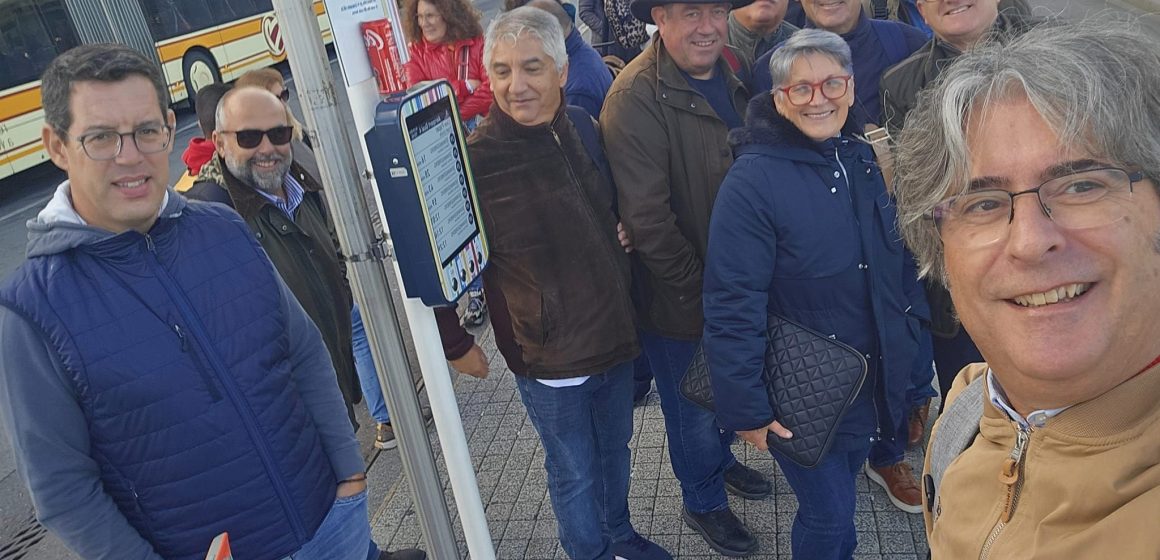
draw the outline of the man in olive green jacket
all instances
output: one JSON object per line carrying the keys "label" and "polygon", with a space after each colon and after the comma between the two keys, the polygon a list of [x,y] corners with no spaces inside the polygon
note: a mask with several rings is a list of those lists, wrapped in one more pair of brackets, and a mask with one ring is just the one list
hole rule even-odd
{"label": "man in olive green jacket", "polygon": [[620,216],[645,269],[637,290],[642,343],[653,370],[665,418],[672,464],[684,497],[683,518],[718,552],[733,556],[749,555],[757,549],[757,540],[728,508],[725,490],[749,499],[760,499],[770,494],[770,484],[762,475],[738,463],[728,447],[733,435],[719,432],[713,415],[679,396],[679,382],[690,363],[702,333],[702,276],[710,213],[720,185],[733,160],[726,138],[729,129],[742,125],[748,94],[721,55],[728,38],[727,22],[730,9],[748,4],[748,0],[702,4],[695,0],[634,0],[631,6],[634,16],[659,28],[649,47],[620,73],[609,92],[600,119],[608,157],[618,189]]}
{"label": "man in olive green jacket", "polygon": [[[361,401],[361,392],[352,352],[351,295],[339,246],[328,210],[325,205],[312,154],[304,147],[292,148],[288,110],[278,98],[264,89],[250,87],[231,90],[221,99],[217,113],[217,128],[213,136],[222,175],[221,182],[200,178],[185,195],[189,198],[223,203],[233,207],[249,225],[281,276],[319,329],[330,353],[351,422],[357,428],[352,405]],[[251,142],[256,132],[257,144]]]}

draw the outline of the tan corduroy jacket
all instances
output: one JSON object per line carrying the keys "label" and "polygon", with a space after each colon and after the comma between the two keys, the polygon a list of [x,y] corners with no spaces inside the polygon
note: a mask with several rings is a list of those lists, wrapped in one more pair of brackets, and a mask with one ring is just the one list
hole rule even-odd
{"label": "tan corduroy jacket", "polygon": [[[1011,559],[1160,559],[1160,366],[1155,366],[1095,399],[1070,407],[1030,432],[1020,461],[1011,461],[1017,444],[1018,425],[990,403],[990,394],[985,396],[979,436],[947,467],[939,489],[940,505],[937,515],[923,509],[933,560],[972,558]],[[962,371],[948,395],[950,401],[970,381],[985,374],[986,364],[973,364]],[[1004,463],[1012,467],[1004,483]],[[936,423],[931,440],[940,426]],[[924,470],[930,471],[929,459]]]}

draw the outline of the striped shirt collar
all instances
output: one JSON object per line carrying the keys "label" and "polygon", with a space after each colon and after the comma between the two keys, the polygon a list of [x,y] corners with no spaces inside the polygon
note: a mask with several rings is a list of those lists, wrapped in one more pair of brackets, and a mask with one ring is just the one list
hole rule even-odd
{"label": "striped shirt collar", "polygon": [[291,173],[287,173],[283,183],[285,199],[276,196],[268,193],[260,189],[254,189],[256,192],[274,205],[292,220],[295,218],[296,212],[304,197],[304,189]]}

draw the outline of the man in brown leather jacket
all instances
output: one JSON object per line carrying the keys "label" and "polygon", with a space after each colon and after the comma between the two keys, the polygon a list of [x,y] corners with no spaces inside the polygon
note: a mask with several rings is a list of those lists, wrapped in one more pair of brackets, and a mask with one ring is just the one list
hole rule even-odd
{"label": "man in brown leather jacket", "polygon": [[[569,71],[564,36],[555,17],[542,9],[526,6],[501,14],[492,24],[485,38],[484,59],[495,99],[484,122],[471,135],[468,145],[483,221],[490,242],[490,263],[482,275],[489,300],[503,305],[490,314],[499,347],[515,375],[520,397],[545,449],[548,487],[563,550],[573,559],[672,560],[666,551],[638,534],[629,521],[630,441],[632,434],[632,360],[640,353],[630,292],[631,276],[628,257],[618,241],[613,186],[605,170],[594,121],[582,108],[565,109],[562,87]],[[454,366],[465,373],[484,377],[487,370],[482,351],[473,345],[461,355],[449,354]],[[446,349],[462,351],[462,345],[448,340],[466,338],[453,322],[439,321]]]}
{"label": "man in brown leather jacket", "polygon": [[713,3],[691,1],[635,0],[631,7],[636,18],[659,27],[650,47],[627,66],[614,81],[601,115],[601,125],[612,171],[618,188],[620,217],[647,271],[637,304],[642,330],[642,344],[652,367],[666,422],[671,462],[685,501],[682,516],[719,553],[740,556],[755,552],[758,541],[729,509],[725,489],[749,499],[760,499],[771,493],[770,483],[759,473],[738,463],[729,448],[733,433],[721,434],[712,415],[679,395],[679,382],[691,361],[702,334],[702,268],[707,244],[709,217],[719,186],[733,160],[726,138],[728,129],[742,125],[748,94],[721,54],[727,43],[729,10],[747,4],[747,0]]}

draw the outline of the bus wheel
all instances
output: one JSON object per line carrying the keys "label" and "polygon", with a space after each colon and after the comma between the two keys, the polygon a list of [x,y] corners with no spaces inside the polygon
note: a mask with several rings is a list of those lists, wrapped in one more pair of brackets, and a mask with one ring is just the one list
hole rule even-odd
{"label": "bus wheel", "polygon": [[183,65],[183,72],[189,107],[192,109],[196,109],[196,92],[202,88],[213,83],[220,83],[222,79],[218,66],[211,55],[203,51],[193,50],[185,54]]}

